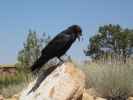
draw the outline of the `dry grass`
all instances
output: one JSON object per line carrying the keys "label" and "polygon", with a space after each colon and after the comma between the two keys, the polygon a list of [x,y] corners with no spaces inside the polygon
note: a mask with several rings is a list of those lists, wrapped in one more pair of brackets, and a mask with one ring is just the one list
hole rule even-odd
{"label": "dry grass", "polygon": [[[105,63],[104,61],[104,63],[100,61],[96,63],[86,64],[81,66],[84,71],[88,77],[88,83],[87,81],[88,86],[93,88],[103,97],[109,98],[107,99],[112,100],[124,100],[129,96],[133,95],[133,60],[129,59],[127,63],[126,64],[120,63],[122,62],[117,62],[117,60],[113,60],[115,61],[114,63],[109,61],[107,64],[107,62]],[[110,97],[112,99],[109,99]]]}
{"label": "dry grass", "polygon": [[17,69],[17,72],[15,76],[8,76],[10,75],[6,76],[0,76],[0,94],[4,96],[5,97],[10,97],[15,94],[18,94],[30,81],[32,79],[31,74],[30,74],[26,72],[22,69]]}

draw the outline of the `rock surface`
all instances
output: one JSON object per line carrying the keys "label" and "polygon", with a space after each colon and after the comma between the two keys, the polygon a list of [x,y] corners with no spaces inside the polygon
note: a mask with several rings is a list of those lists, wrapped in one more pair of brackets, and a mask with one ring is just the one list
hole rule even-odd
{"label": "rock surface", "polygon": [[96,91],[95,91],[91,88],[89,89],[84,89],[83,96],[82,100],[107,100],[107,99],[99,97],[97,97],[97,95]]}
{"label": "rock surface", "polygon": [[43,81],[39,87],[35,92],[31,92],[28,96],[27,94],[32,87],[34,86],[35,82],[35,81],[29,84],[29,86],[22,92],[20,96],[20,100],[77,100],[83,93],[85,85],[85,77],[84,73],[73,65],[74,64],[68,63],[64,63],[64,64],[58,67]]}

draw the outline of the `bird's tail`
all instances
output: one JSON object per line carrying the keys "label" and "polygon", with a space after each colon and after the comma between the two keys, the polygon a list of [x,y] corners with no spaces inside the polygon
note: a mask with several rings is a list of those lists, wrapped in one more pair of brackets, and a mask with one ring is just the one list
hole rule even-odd
{"label": "bird's tail", "polygon": [[43,80],[54,70],[60,65],[58,64],[56,65],[54,65],[49,68],[45,70],[44,69],[42,75],[41,73],[37,80],[35,84],[32,88],[28,93],[27,95],[30,94],[30,93],[35,91],[40,85]]}
{"label": "bird's tail", "polygon": [[40,56],[31,67],[31,71],[34,72],[35,72],[39,71],[42,66],[49,60],[48,58],[44,56]]}

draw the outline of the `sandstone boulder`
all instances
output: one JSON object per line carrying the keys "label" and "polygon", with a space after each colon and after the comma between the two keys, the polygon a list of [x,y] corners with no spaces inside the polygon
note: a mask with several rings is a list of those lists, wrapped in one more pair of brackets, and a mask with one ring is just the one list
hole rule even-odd
{"label": "sandstone boulder", "polygon": [[20,100],[79,100],[78,98],[82,96],[85,86],[85,76],[83,72],[74,66],[74,64],[70,63],[64,63],[63,65],[59,66],[44,80],[40,85],[38,89],[35,90],[37,91],[31,92],[31,93],[27,95],[27,94],[34,85],[35,83],[35,81],[29,84],[29,86],[22,92],[20,96]]}

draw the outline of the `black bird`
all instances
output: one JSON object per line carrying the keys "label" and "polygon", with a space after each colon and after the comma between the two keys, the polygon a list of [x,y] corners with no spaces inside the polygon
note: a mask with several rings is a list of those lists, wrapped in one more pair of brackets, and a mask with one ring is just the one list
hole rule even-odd
{"label": "black bird", "polygon": [[[42,53],[38,60],[36,61],[35,62],[32,66],[31,69],[34,73],[34,70],[36,73],[36,69],[38,71],[41,67],[51,59],[55,57],[59,58],[60,59],[59,60],[63,61],[60,58],[62,55],[66,53],[66,51],[70,48],[74,41],[78,38],[80,41],[80,36],[82,35],[82,31],[80,27],[81,26],[75,25],[73,25],[69,27],[65,30],[60,33],[56,36],[55,37],[54,39],[50,41],[47,45],[42,51]],[[28,93],[29,94],[33,91],[34,91],[38,88],[41,83],[47,76],[48,75],[59,65],[54,65],[56,66],[53,66],[49,68],[48,69],[43,71],[43,72],[38,78],[35,84],[32,88]]]}
{"label": "black bird", "polygon": [[75,25],[73,25],[69,27],[65,30],[60,33],[51,40],[42,51],[41,54],[41,55],[35,62],[31,67],[32,72],[36,72],[36,70],[38,70],[46,63],[51,59],[55,57],[56,57],[60,60],[61,60],[60,57],[65,54],[68,49],[70,48],[74,41],[78,38],[80,41],[80,36],[82,35],[82,31],[80,27],[81,26]]}

